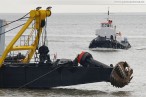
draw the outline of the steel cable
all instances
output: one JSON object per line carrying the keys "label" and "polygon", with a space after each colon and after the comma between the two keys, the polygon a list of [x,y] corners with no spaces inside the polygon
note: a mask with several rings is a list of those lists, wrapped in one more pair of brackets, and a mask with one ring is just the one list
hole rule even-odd
{"label": "steel cable", "polygon": [[24,16],[26,16],[30,13],[25,14],[23,17],[22,17],[16,20],[12,21],[11,22],[1,26],[0,27],[1,28],[5,26],[9,25],[13,23],[21,20],[22,19],[27,18],[29,18]]}
{"label": "steel cable", "polygon": [[61,67],[61,65],[57,67],[50,71],[49,71],[46,73],[40,76],[29,82],[19,87],[18,89],[24,88],[25,86],[35,82],[36,81],[49,74],[57,69]]}
{"label": "steel cable", "polygon": [[0,35],[4,34],[17,28],[24,25],[26,23],[22,24],[11,29],[2,33],[0,33]]}

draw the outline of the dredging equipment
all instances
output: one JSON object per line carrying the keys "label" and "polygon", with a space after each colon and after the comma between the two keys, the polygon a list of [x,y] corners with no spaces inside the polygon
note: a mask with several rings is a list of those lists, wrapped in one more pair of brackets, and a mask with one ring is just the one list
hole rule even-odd
{"label": "dredging equipment", "polygon": [[[91,54],[87,52],[83,52],[77,56],[74,60],[66,59],[57,59],[56,61],[52,62],[50,59],[48,52],[49,52],[48,48],[45,44],[45,43],[41,46],[38,45],[40,41],[41,34],[46,27],[46,18],[50,16],[51,14],[50,7],[49,7],[45,10],[41,10],[41,6],[35,9],[37,10],[31,10],[29,13],[30,16],[27,21],[5,49],[0,58],[0,88],[47,88],[61,86],[65,86],[81,84],[82,84],[105,81],[106,82],[110,82],[113,86],[122,88],[124,86],[129,84],[132,78],[133,71],[130,67],[127,62],[121,62],[117,63],[114,67],[112,64],[109,66],[98,61],[94,60]],[[18,45],[16,47],[16,43],[22,35],[32,22],[33,22],[32,26],[33,24],[32,30],[25,41],[24,40],[24,44]],[[33,30],[36,36],[32,39],[34,39],[32,42],[30,41],[33,34]],[[20,52],[16,55],[12,55],[13,51]],[[30,62],[33,57],[39,60],[34,60],[34,62]],[[0,35],[2,35],[8,31],[4,31]],[[24,19],[26,15],[25,16],[17,20]],[[21,54],[26,50],[26,54]],[[0,27],[1,28],[5,26],[6,25],[4,25]],[[6,24],[7,25],[11,23]]]}

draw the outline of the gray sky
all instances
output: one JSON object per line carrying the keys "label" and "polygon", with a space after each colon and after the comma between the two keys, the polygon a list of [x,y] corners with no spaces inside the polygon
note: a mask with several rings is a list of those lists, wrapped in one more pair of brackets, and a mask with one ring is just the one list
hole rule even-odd
{"label": "gray sky", "polygon": [[43,6],[41,7],[45,8],[49,6],[52,6],[52,12],[57,13],[86,13],[103,12],[107,12],[107,8],[110,7],[110,11],[113,12],[146,12],[146,0],[1,0],[0,5],[0,13],[24,13],[28,12],[33,9],[34,9],[38,6]]}

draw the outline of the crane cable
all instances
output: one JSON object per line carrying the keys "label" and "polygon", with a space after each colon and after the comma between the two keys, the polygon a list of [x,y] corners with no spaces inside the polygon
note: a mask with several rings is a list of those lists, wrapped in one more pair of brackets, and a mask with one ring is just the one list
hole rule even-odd
{"label": "crane cable", "polygon": [[[29,17],[25,17],[30,13],[25,14],[23,17],[22,17],[18,19],[4,25],[0,26],[0,28],[4,27],[13,23],[19,21],[23,19],[27,18]],[[0,33],[0,35],[4,34],[13,30],[19,27],[24,25],[25,23],[22,24],[17,26],[9,30],[2,33]]]}
{"label": "crane cable", "polygon": [[[42,40],[40,44],[40,41],[39,41],[39,36],[38,36],[38,46],[37,46],[37,51],[39,46],[39,43],[40,45],[46,45],[45,42],[47,38],[47,31],[46,31],[46,27],[47,27],[47,18],[45,19],[45,25],[44,25],[43,33],[42,33]],[[43,33],[45,34],[43,35]],[[43,39],[44,38],[44,39]],[[42,44],[41,44],[42,43]]]}
{"label": "crane cable", "polygon": [[44,32],[44,41],[43,45],[46,45],[45,42],[47,38],[47,29],[46,31],[47,23],[47,18],[46,18],[44,30],[45,34]]}
{"label": "crane cable", "polygon": [[4,34],[15,29],[20,27],[24,25],[26,23],[22,24],[11,29],[2,33],[0,33],[0,35]]}
{"label": "crane cable", "polygon": [[26,16],[30,13],[28,13],[26,14],[20,18],[10,22],[11,23],[8,23],[4,25],[0,26],[0,28],[4,27],[13,23],[21,20],[25,18],[29,18],[27,17]]}

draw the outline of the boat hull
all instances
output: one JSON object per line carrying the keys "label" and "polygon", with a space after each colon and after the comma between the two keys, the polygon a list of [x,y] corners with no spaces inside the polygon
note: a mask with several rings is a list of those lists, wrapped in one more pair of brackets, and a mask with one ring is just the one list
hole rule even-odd
{"label": "boat hull", "polygon": [[70,64],[66,64],[69,66],[60,66],[62,67],[55,66],[57,67],[48,66],[51,64],[27,64],[27,66],[24,64],[17,64],[15,67],[15,64],[13,65],[4,66],[4,67],[0,69],[0,88],[18,88],[22,87],[29,88],[47,88],[59,86],[65,86],[81,84],[97,82],[105,81],[108,82],[110,78],[110,74],[111,74],[113,68],[108,68],[90,67],[74,66],[70,66]]}
{"label": "boat hull", "polygon": [[103,48],[105,48],[109,50],[123,49],[127,49],[131,48],[131,46],[127,40],[127,42],[123,42],[125,41],[120,42],[116,40],[109,40],[108,38],[108,40],[103,37],[99,38],[98,36],[97,38],[93,39],[90,44],[89,47],[90,49],[97,50],[100,48],[102,48],[100,50]]}
{"label": "boat hull", "polygon": [[[3,66],[0,69],[0,88],[48,88],[61,86],[65,86],[81,84],[82,84],[105,81],[106,82],[110,82],[113,86],[122,88],[123,87],[129,83],[132,78],[131,76],[133,72],[133,71],[130,67],[126,62],[121,62],[117,63],[114,67],[112,64],[109,66],[96,60],[94,60],[91,54],[87,52],[83,52],[77,56],[73,61],[69,59],[58,59],[54,62],[44,63],[40,62],[36,63],[25,63],[27,64],[21,63],[15,63],[5,62]],[[128,68],[128,70],[125,69]]]}

